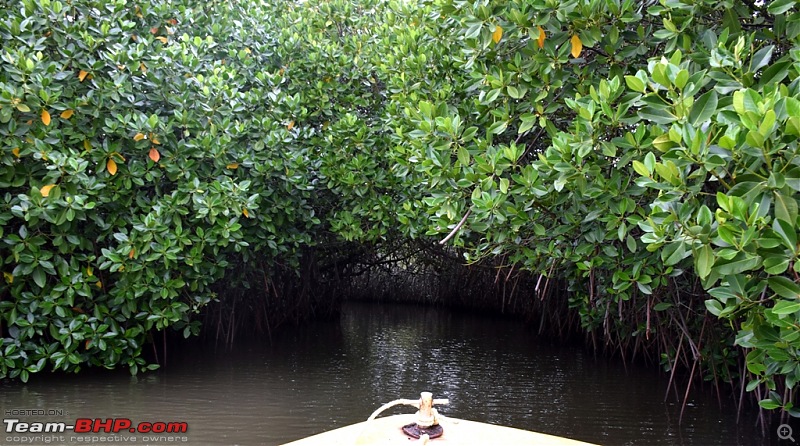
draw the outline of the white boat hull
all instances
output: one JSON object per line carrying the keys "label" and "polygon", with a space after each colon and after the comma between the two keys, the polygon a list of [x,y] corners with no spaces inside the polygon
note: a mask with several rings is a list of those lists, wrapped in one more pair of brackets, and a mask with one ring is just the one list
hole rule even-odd
{"label": "white boat hull", "polygon": [[[441,445],[480,446],[530,445],[545,446],[592,446],[592,444],[561,437],[513,428],[447,417],[440,423],[445,433],[440,437],[426,442],[431,446]],[[422,444],[422,442],[408,437],[401,430],[402,426],[415,422],[417,418],[412,414],[390,416],[347,426],[326,432],[289,443],[284,446],[338,446],[409,445]]]}

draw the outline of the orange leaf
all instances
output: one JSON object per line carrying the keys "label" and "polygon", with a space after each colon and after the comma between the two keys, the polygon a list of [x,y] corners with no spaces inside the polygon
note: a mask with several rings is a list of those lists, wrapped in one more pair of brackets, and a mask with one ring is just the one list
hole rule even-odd
{"label": "orange leaf", "polygon": [[117,165],[115,161],[113,159],[109,158],[107,162],[107,169],[112,176],[116,174],[117,170]]}
{"label": "orange leaf", "polygon": [[290,121],[288,125],[287,126],[287,130],[292,130],[295,124],[295,121]]}
{"label": "orange leaf", "polygon": [[49,126],[51,121],[51,117],[49,113],[46,109],[43,109],[41,115],[42,122],[47,126]]}
{"label": "orange leaf", "polygon": [[161,144],[156,135],[152,133],[149,133],[149,137],[152,143],[156,145],[160,145]]}
{"label": "orange leaf", "polygon": [[133,259],[135,255],[135,248],[132,247],[128,255],[129,259]]}
{"label": "orange leaf", "polygon": [[87,77],[88,73],[88,72],[84,70],[80,70],[79,74],[78,76],[80,81],[83,82],[86,77]]}
{"label": "orange leaf", "polygon": [[160,154],[158,150],[154,147],[151,147],[150,151],[149,152],[149,158],[154,162],[158,162],[160,158]]}
{"label": "orange leaf", "polygon": [[147,68],[144,62],[140,62],[140,64],[139,68],[143,75],[147,73]]}
{"label": "orange leaf", "polygon": [[150,28],[150,33],[154,35],[158,33],[159,27],[157,26],[153,26],[155,27]]}
{"label": "orange leaf", "polygon": [[168,40],[168,38],[163,36],[160,36],[155,38],[163,43],[163,44],[167,44]]}
{"label": "orange leaf", "polygon": [[573,35],[570,41],[571,43],[571,54],[574,58],[578,58],[580,56],[582,49],[583,46],[581,41],[578,35]]}
{"label": "orange leaf", "polygon": [[69,109],[64,111],[60,114],[60,117],[63,119],[69,119],[73,116],[74,112],[73,110]]}
{"label": "orange leaf", "polygon": [[500,25],[496,25],[495,30],[492,35],[492,39],[495,43],[499,43],[499,42],[502,38],[503,33],[503,29]]}
{"label": "orange leaf", "polygon": [[249,218],[249,214],[247,209],[245,207],[242,212],[245,217]]}
{"label": "orange leaf", "polygon": [[17,147],[13,149],[12,148],[12,153],[15,157],[19,158],[20,156],[20,149],[21,148]]}
{"label": "orange leaf", "polygon": [[139,141],[143,140],[145,137],[146,136],[142,133],[137,133],[133,138],[133,140],[138,142]]}
{"label": "orange leaf", "polygon": [[234,170],[238,168],[239,166],[239,164],[237,163],[231,163],[226,166],[227,170],[228,169]]}
{"label": "orange leaf", "polygon": [[537,40],[539,48],[543,48],[544,42],[546,37],[544,29],[540,26],[538,26],[539,36]]}
{"label": "orange leaf", "polygon": [[41,195],[44,197],[48,197],[50,192],[53,187],[55,187],[55,184],[50,184],[43,186],[40,190]]}
{"label": "orange leaf", "polygon": [[179,23],[177,19],[174,18],[172,19],[167,20],[167,24],[168,23],[174,26],[175,25],[177,25]]}

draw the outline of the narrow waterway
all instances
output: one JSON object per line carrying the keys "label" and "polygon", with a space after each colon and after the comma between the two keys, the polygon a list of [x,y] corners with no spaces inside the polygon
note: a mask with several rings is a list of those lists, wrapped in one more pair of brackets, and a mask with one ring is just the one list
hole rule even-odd
{"label": "narrow waterway", "polygon": [[8,433],[8,421],[0,443],[6,445],[55,444],[85,444],[95,436],[121,444],[275,445],[366,419],[380,404],[399,398],[416,398],[423,389],[451,402],[440,410],[444,415],[512,426],[607,445],[791,445],[791,440],[779,440],[773,431],[765,439],[757,433],[751,414],[737,424],[734,405],[728,399],[721,410],[715,397],[696,391],[679,427],[680,403],[663,401],[668,377],[651,369],[630,366],[626,369],[617,361],[597,360],[578,346],[555,346],[540,339],[521,322],[418,306],[347,303],[339,321],[321,322],[282,331],[271,344],[257,341],[231,351],[206,347],[171,352],[169,368],[134,378],[121,373],[95,373],[73,376],[34,376],[28,385],[7,381],[0,383],[0,405],[7,420],[74,423],[77,418],[126,418],[135,426],[140,422],[186,422],[187,433],[148,435],[132,432],[84,434]]}

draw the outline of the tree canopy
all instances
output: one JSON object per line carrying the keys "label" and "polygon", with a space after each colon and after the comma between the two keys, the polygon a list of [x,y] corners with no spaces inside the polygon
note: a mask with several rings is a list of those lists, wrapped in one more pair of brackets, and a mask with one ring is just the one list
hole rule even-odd
{"label": "tree canopy", "polygon": [[[757,393],[762,407],[796,414],[794,388],[800,377],[800,273],[798,237],[800,102],[800,13],[794,0],[752,1],[512,0],[341,0],[210,2],[26,0],[0,3],[0,135],[0,270],[1,377],[22,378],[45,369],[76,371],[83,366],[149,368],[141,352],[152,332],[172,327],[188,336],[201,330],[196,314],[216,297],[211,286],[222,278],[232,258],[297,267],[303,249],[336,240],[367,244],[406,239],[444,240],[472,262],[488,261],[557,280],[587,332],[602,332],[607,343],[652,336],[660,319],[684,329],[686,346],[660,346],[664,368],[675,368],[682,347],[700,367]],[[713,332],[717,343],[698,340]]]}

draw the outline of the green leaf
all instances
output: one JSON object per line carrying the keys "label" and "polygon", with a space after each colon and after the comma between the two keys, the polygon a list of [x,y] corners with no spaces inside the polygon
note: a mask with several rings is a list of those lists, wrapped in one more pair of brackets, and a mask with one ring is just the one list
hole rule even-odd
{"label": "green leaf", "polygon": [[749,69],[751,72],[755,72],[761,68],[769,64],[774,50],[774,45],[770,45],[760,49],[752,56]]}
{"label": "green leaf", "polygon": [[682,260],[689,254],[686,251],[684,242],[680,241],[675,241],[664,246],[661,255],[662,260],[666,266],[670,266],[678,264]]}
{"label": "green leaf", "polygon": [[632,165],[636,173],[645,177],[650,177],[651,173],[647,168],[642,162],[638,160],[633,160]]}
{"label": "green leaf", "polygon": [[498,121],[493,124],[487,129],[487,135],[493,134],[498,135],[504,132],[507,126],[507,122],[505,121]]}
{"label": "green leaf", "polygon": [[46,277],[45,273],[43,269],[39,267],[36,267],[32,273],[32,277],[34,281],[39,287],[44,288],[46,281]]}
{"label": "green leaf", "polygon": [[787,247],[793,253],[795,253],[797,249],[797,232],[792,224],[780,218],[777,218],[773,221],[772,228],[775,233],[779,235],[785,247]]}
{"label": "green leaf", "polygon": [[661,302],[657,304],[652,308],[656,311],[663,311],[673,307],[673,304],[668,302]]}
{"label": "green leaf", "polygon": [[646,107],[638,112],[639,117],[646,120],[659,124],[669,124],[677,120],[676,116],[664,109],[657,108],[653,107]]}
{"label": "green leaf", "polygon": [[719,316],[723,310],[722,304],[718,301],[714,299],[706,299],[705,302],[706,309],[715,316]]}
{"label": "green leaf", "polygon": [[774,196],[775,212],[775,218],[783,220],[792,224],[797,221],[798,211],[798,206],[795,199],[792,195],[786,196],[777,190],[773,192]]}
{"label": "green leaf", "polygon": [[782,297],[789,299],[800,299],[800,285],[786,277],[782,276],[773,276],[768,279],[769,287],[777,294]]}
{"label": "green leaf", "polygon": [[768,6],[767,11],[771,14],[776,15],[784,13],[791,9],[797,2],[794,0],[775,0]]}
{"label": "green leaf", "polygon": [[457,154],[458,159],[460,163],[464,166],[468,166],[470,162],[470,157],[469,153],[465,147],[461,145],[458,149]]}
{"label": "green leaf", "polygon": [[710,90],[698,98],[693,105],[689,117],[689,121],[692,125],[696,126],[706,121],[712,117],[717,110],[718,100],[717,94],[715,90]]}
{"label": "green leaf", "polygon": [[626,75],[625,80],[628,87],[629,88],[634,91],[643,93],[646,90],[646,86],[644,82],[636,76]]}
{"label": "green leaf", "polygon": [[772,308],[772,312],[777,315],[781,315],[792,314],[800,311],[800,302],[796,302],[785,300],[781,300],[776,303],[776,305]]}
{"label": "green leaf", "polygon": [[785,97],[785,103],[786,111],[789,117],[800,117],[800,100],[792,97]]}
{"label": "green leaf", "polygon": [[708,245],[703,245],[698,251],[695,258],[695,268],[698,275],[701,279],[706,278],[710,273],[712,267],[714,263],[714,258],[713,249]]}
{"label": "green leaf", "polygon": [[626,246],[631,253],[635,253],[637,249],[637,244],[635,239],[629,233],[626,238]]}
{"label": "green leaf", "polygon": [[759,406],[763,408],[768,410],[772,410],[781,407],[781,404],[770,399],[759,400]]}
{"label": "green leaf", "polygon": [[761,257],[749,255],[740,251],[731,261],[717,262],[711,269],[721,276],[737,274],[757,268],[761,263]]}

